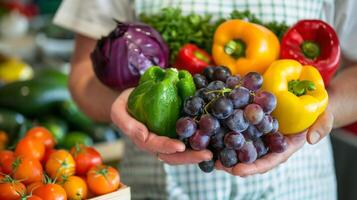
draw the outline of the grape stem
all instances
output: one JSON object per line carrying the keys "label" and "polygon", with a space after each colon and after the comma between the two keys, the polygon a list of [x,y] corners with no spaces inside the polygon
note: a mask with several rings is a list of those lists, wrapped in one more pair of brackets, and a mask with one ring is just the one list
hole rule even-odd
{"label": "grape stem", "polygon": [[[224,88],[220,90],[214,90],[204,93],[207,94],[214,93],[218,93],[222,96],[224,96],[224,93],[228,93],[232,91],[232,89],[228,88]],[[210,113],[207,111],[208,106],[215,100],[219,97],[221,97],[219,96],[217,97],[216,97],[210,101],[210,102],[206,104],[204,108],[205,114],[206,114]]]}

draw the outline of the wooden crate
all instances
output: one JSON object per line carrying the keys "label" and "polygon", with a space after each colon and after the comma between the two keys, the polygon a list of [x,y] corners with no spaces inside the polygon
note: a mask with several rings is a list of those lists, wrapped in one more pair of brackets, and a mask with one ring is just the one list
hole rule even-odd
{"label": "wooden crate", "polygon": [[118,191],[110,193],[104,195],[89,199],[87,200],[131,200],[131,196],[130,187],[123,185],[122,185]]}

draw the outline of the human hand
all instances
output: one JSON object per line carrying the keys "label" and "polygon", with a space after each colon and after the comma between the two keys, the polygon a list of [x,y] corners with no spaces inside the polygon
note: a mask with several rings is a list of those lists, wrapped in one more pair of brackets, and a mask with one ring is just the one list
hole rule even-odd
{"label": "human hand", "polygon": [[114,124],[123,131],[139,149],[143,150],[157,156],[161,160],[169,164],[175,165],[182,164],[189,164],[198,163],[212,158],[212,154],[209,150],[197,151],[189,150],[185,148],[185,144],[179,140],[157,135],[154,133],[149,132],[146,126],[132,117],[130,115],[127,110],[127,104],[128,98],[133,89],[127,89],[120,94],[113,104],[111,110],[111,118]]}
{"label": "human hand", "polygon": [[297,151],[302,148],[306,141],[307,140],[310,144],[314,144],[321,140],[324,137],[329,134],[332,128],[333,124],[333,116],[329,109],[326,110],[307,131],[299,134],[286,136],[286,140],[288,144],[287,150],[282,153],[270,153],[258,159],[254,162],[250,164],[239,163],[233,167],[229,168],[225,168],[220,161],[217,161],[216,166],[217,169],[226,171],[232,175],[244,177],[256,174],[261,174],[271,170],[272,169],[285,162]]}

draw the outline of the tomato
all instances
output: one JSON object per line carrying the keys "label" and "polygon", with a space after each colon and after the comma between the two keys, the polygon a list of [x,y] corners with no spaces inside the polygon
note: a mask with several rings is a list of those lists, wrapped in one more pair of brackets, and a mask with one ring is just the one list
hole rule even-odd
{"label": "tomato", "polygon": [[37,181],[32,183],[26,186],[28,187],[26,189],[28,194],[32,194],[34,190],[43,185],[43,182],[41,181]]}
{"label": "tomato", "polygon": [[36,195],[31,195],[27,197],[24,198],[27,200],[46,200],[44,199],[43,199]]}
{"label": "tomato", "polygon": [[73,146],[70,152],[75,160],[76,164],[76,174],[79,175],[85,175],[91,167],[102,164],[102,160],[101,156],[94,148],[85,146],[85,145],[80,144]]}
{"label": "tomato", "polygon": [[45,184],[40,186],[33,191],[33,194],[45,200],[67,200],[67,197],[66,192],[60,185],[56,184]]}
{"label": "tomato", "polygon": [[53,148],[55,145],[55,140],[53,136],[49,130],[43,127],[41,127],[37,126],[39,127],[34,127],[29,130],[26,134],[25,137],[30,137],[28,138],[36,139],[40,140],[44,144],[46,148]]}
{"label": "tomato", "polygon": [[41,163],[36,159],[24,156],[17,156],[12,164],[12,169],[13,177],[18,180],[20,180],[27,185],[33,182],[40,181],[42,180],[43,176],[43,169]]}
{"label": "tomato", "polygon": [[16,200],[20,199],[21,195],[26,194],[26,188],[24,184],[18,181],[11,179],[11,177],[10,176],[6,176],[0,180],[0,199],[3,200]]}
{"label": "tomato", "polygon": [[6,147],[9,141],[8,134],[6,132],[2,131],[0,131],[0,150],[2,150],[6,149]]}
{"label": "tomato", "polygon": [[0,151],[0,168],[2,173],[7,174],[11,174],[12,170],[12,166],[11,165],[15,157],[15,156],[14,152],[6,150],[2,150],[4,151]]}
{"label": "tomato", "polygon": [[15,154],[20,155],[26,156],[34,158],[38,160],[42,160],[44,156],[45,152],[45,147],[44,143],[39,140],[34,139],[30,138],[25,138],[21,140],[20,140],[15,149]]}
{"label": "tomato", "polygon": [[72,156],[68,151],[64,150],[57,150],[51,154],[47,162],[46,163],[45,168],[48,175],[53,179],[60,179],[65,176],[68,177],[74,174],[75,172],[75,162]]}
{"label": "tomato", "polygon": [[85,181],[81,178],[77,176],[71,176],[67,178],[62,185],[62,186],[65,190],[68,198],[72,200],[79,200],[86,199],[87,197],[87,185]]}
{"label": "tomato", "polygon": [[51,149],[53,148],[48,149],[48,147],[45,151],[45,153],[44,157],[42,161],[42,164],[45,165],[49,158],[51,154],[55,152],[57,150],[55,149]]}
{"label": "tomato", "polygon": [[100,165],[93,167],[88,171],[87,176],[87,181],[89,189],[95,194],[97,195],[101,195],[112,192],[118,189],[119,187],[120,181],[120,177],[118,171],[112,167],[107,166],[103,165]]}

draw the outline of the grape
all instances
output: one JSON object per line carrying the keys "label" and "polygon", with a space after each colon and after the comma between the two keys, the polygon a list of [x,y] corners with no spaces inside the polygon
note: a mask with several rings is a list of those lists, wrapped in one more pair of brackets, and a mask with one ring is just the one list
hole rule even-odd
{"label": "grape", "polygon": [[224,148],[224,136],[227,131],[225,128],[221,127],[220,127],[216,134],[215,133],[212,137],[211,135],[210,142],[210,146],[214,148],[216,150],[220,150]]}
{"label": "grape", "polygon": [[259,138],[264,134],[258,130],[254,125],[249,125],[249,127],[242,133],[250,139],[250,140],[254,140],[253,141]]}
{"label": "grape", "polygon": [[243,87],[239,87],[234,89],[233,89],[229,95],[229,97],[231,100],[234,106],[234,108],[240,108],[244,107],[249,104],[251,94],[250,96],[250,94],[249,90]]}
{"label": "grape", "polygon": [[259,132],[260,131],[264,134],[271,132],[271,131],[273,128],[273,118],[269,115],[264,115],[264,116],[260,123],[255,126],[258,128]]}
{"label": "grape", "polygon": [[257,104],[250,104],[246,106],[244,110],[244,115],[248,122],[254,125],[258,124],[263,118],[264,117],[264,113],[261,107]]}
{"label": "grape", "polygon": [[276,133],[277,132],[279,128],[279,124],[277,120],[278,119],[273,118],[272,127],[273,127],[271,131],[271,133]]}
{"label": "grape", "polygon": [[217,97],[217,93],[213,92],[211,92],[206,88],[202,88],[198,90],[196,90],[195,95],[196,96],[200,97],[201,98],[206,102],[209,102]]}
{"label": "grape", "polygon": [[214,81],[210,83],[207,85],[207,89],[215,91],[216,90],[221,90],[225,88],[225,83],[221,81],[217,80],[218,81]]}
{"label": "grape", "polygon": [[184,117],[177,120],[176,125],[176,131],[177,135],[181,138],[186,138],[192,136],[196,131],[197,127],[196,123],[192,118],[188,117]]}
{"label": "grape", "polygon": [[258,159],[259,158],[267,154],[268,150],[268,149],[265,145],[263,141],[259,138],[254,141],[253,142],[254,145],[256,149],[258,155]]}
{"label": "grape", "polygon": [[224,148],[226,149],[221,150],[219,154],[219,159],[224,167],[231,167],[238,163],[237,155],[235,151],[235,150]]}
{"label": "grape", "polygon": [[198,164],[200,169],[203,171],[203,172],[208,173],[212,172],[214,170],[214,166],[215,164],[214,160],[208,160],[210,161],[205,161],[201,162]]}
{"label": "grape", "polygon": [[256,160],[258,156],[257,151],[252,141],[247,141],[243,146],[242,148],[237,151],[238,157],[240,162],[245,163],[252,163]]}
{"label": "grape", "polygon": [[288,145],[284,137],[281,133],[277,132],[275,133],[270,133],[264,136],[264,141],[266,145],[267,145],[271,152],[277,153],[281,153],[285,151],[287,149]]}
{"label": "grape", "polygon": [[191,97],[190,97],[185,101],[184,106],[184,112],[189,115],[191,116],[195,116],[200,114],[202,112],[204,104],[204,100],[202,98],[195,96]]}
{"label": "grape", "polygon": [[234,76],[230,76],[226,79],[226,83],[227,87],[233,89],[238,85],[239,85],[240,81],[240,76],[238,75]]}
{"label": "grape", "polygon": [[193,77],[194,82],[197,89],[203,88],[207,86],[207,82],[206,77],[200,74],[195,74]]}
{"label": "grape", "polygon": [[197,150],[204,150],[208,146],[210,138],[209,137],[209,136],[201,134],[199,129],[189,138],[189,142],[192,149]]}
{"label": "grape", "polygon": [[206,115],[202,115],[200,120],[199,123],[199,127],[201,134],[207,135],[210,136],[216,133],[220,127],[220,124],[218,120],[211,115],[209,114],[204,114]]}
{"label": "grape", "polygon": [[219,67],[216,67],[213,73],[213,80],[218,80],[224,82],[226,82],[227,79],[231,74],[230,70],[226,67],[222,66],[217,66]]}
{"label": "grape", "polygon": [[179,137],[179,141],[180,139],[185,145],[185,146],[189,147],[190,146],[189,142],[189,138],[183,138]]}
{"label": "grape", "polygon": [[261,106],[264,112],[269,114],[270,113],[275,109],[277,104],[277,100],[275,96],[272,93],[264,91],[260,91],[258,92],[257,92],[254,98],[254,103],[255,103]]}
{"label": "grape", "polygon": [[210,108],[211,108],[211,114],[218,119],[224,119],[230,116],[233,112],[233,105],[231,101],[226,97],[222,96],[213,101]]}
{"label": "grape", "polygon": [[224,138],[224,143],[226,147],[226,148],[238,150],[239,149],[243,146],[245,142],[245,138],[244,137],[241,133],[237,132],[230,132],[226,134]]}
{"label": "grape", "polygon": [[227,118],[224,121],[225,124],[230,130],[238,132],[241,132],[247,129],[249,125],[249,124],[244,117],[244,115],[243,110],[239,109],[235,109],[233,113]]}
{"label": "grape", "polygon": [[261,87],[263,82],[263,78],[259,73],[255,72],[250,72],[244,76],[242,85],[250,90],[255,91],[259,90]]}
{"label": "grape", "polygon": [[213,80],[213,76],[215,69],[215,67],[211,66],[210,67],[206,67],[203,71],[203,75],[205,76],[208,81],[212,81]]}

